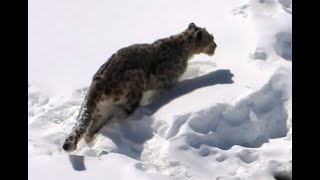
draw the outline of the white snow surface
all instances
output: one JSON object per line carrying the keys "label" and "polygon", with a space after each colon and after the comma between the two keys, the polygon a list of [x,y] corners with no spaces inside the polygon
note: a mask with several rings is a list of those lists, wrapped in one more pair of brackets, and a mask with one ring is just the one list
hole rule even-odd
{"label": "white snow surface", "polygon": [[[292,177],[292,17],[292,0],[174,0],[151,1],[145,0],[128,1],[44,0],[29,0],[29,77],[28,100],[28,175],[30,180],[55,179],[85,179],[180,180],[271,180],[278,176]],[[198,55],[189,61],[188,69],[176,86],[150,102],[146,94],[142,106],[131,116],[127,119],[111,122],[102,128],[91,143],[80,142],[76,151],[69,154],[61,150],[64,139],[71,131],[93,75],[102,64],[118,49],[136,43],[151,43],[157,39],[167,37],[182,31],[193,21],[197,26],[204,27],[213,34],[218,47],[214,56]]]}

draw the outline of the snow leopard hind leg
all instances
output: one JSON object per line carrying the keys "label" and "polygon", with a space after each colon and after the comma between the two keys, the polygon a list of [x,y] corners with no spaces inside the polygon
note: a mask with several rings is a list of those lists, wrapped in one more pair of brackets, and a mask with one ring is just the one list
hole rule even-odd
{"label": "snow leopard hind leg", "polygon": [[91,141],[94,135],[107,123],[112,119],[119,120],[126,119],[139,107],[141,99],[142,99],[144,90],[146,86],[146,75],[143,70],[139,69],[133,69],[126,71],[123,75],[123,80],[118,83],[117,87],[113,89],[110,95],[106,94],[102,95],[100,101],[97,106],[97,118],[94,118],[94,122],[90,125],[84,138],[87,143]]}

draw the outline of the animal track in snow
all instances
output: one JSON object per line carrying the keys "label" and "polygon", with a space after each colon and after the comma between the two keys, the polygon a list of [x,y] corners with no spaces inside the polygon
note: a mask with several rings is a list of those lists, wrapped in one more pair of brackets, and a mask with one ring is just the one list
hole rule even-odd
{"label": "animal track in snow", "polygon": [[244,18],[246,18],[248,15],[246,11],[246,10],[248,7],[248,5],[243,5],[241,6],[236,8],[232,10],[233,15],[240,15]]}
{"label": "animal track in snow", "polygon": [[246,149],[245,149],[241,150],[241,151],[237,153],[237,155],[244,163],[249,164],[255,161],[258,157],[259,156],[258,151]]}

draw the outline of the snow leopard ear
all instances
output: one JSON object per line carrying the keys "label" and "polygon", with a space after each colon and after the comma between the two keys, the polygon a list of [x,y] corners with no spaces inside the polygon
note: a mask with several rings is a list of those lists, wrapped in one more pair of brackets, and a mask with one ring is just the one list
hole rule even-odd
{"label": "snow leopard ear", "polygon": [[196,27],[196,25],[192,22],[191,22],[188,27],[188,29],[191,29]]}
{"label": "snow leopard ear", "polygon": [[201,29],[197,31],[196,31],[195,35],[197,40],[199,41],[202,40],[203,34],[201,30]]}

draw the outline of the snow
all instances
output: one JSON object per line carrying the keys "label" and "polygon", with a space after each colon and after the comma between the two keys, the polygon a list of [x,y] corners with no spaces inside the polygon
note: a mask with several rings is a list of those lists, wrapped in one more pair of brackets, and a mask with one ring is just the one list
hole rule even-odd
{"label": "snow", "polygon": [[[29,180],[48,179],[151,179],[184,180],[188,179],[205,180],[209,179],[224,180],[271,180],[278,176],[292,178],[292,22],[292,0],[201,0],[196,2],[189,0],[176,0],[150,1],[144,0],[107,2],[109,1],[61,0],[30,0],[29,5],[29,76],[28,99],[28,142]],[[93,75],[109,56],[119,49],[134,43],[150,43],[157,39],[181,32],[191,22],[206,29],[213,34],[218,47],[214,56],[199,55],[190,60],[187,72],[181,77],[181,81],[169,91],[162,92],[154,98],[149,97],[154,92],[148,92],[145,96],[141,107],[129,118],[111,122],[102,128],[91,143],[80,142],[76,151],[69,154],[62,150],[62,144],[76,122],[79,110]]]}

